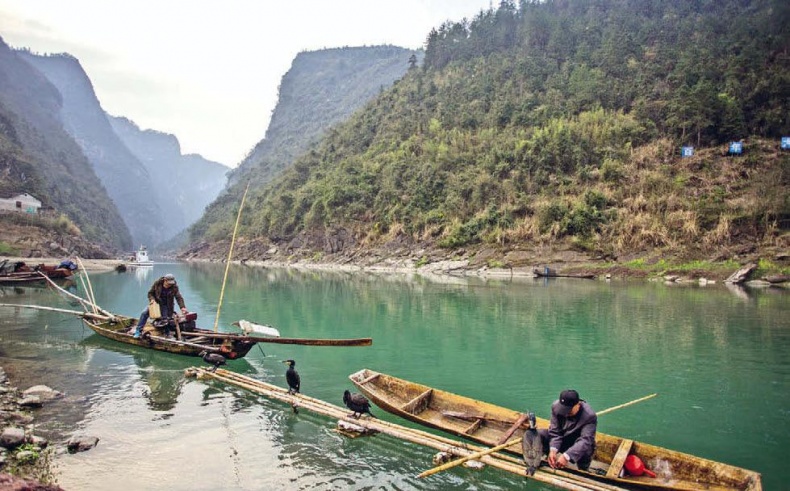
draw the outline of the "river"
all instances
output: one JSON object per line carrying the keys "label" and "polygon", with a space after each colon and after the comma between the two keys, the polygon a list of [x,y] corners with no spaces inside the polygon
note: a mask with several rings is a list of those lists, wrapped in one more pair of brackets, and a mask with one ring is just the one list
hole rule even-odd
{"label": "river", "polygon": [[[765,490],[785,488],[789,477],[784,456],[790,442],[790,294],[787,290],[665,285],[656,282],[565,279],[424,278],[420,276],[254,268],[231,266],[219,320],[220,330],[233,330],[231,322],[242,319],[277,327],[283,336],[328,338],[373,337],[373,346],[350,348],[259,345],[243,359],[229,362],[227,368],[284,387],[285,359],[296,359],[304,393],[342,406],[342,391],[354,388],[347,376],[363,367],[521,411],[532,410],[544,418],[561,390],[570,386],[599,411],[656,392],[657,398],[601,416],[598,430],[762,472]],[[429,467],[435,451],[381,435],[350,440],[334,432],[336,421],[304,411],[294,415],[289,406],[222,384],[185,378],[182,371],[202,360],[129,347],[100,337],[67,314],[1,307],[0,312],[0,362],[17,387],[46,384],[67,395],[37,412],[37,432],[57,442],[77,433],[100,437],[99,445],[88,452],[55,456],[57,482],[67,490],[146,489],[193,490],[241,489],[476,490],[550,488],[494,470],[455,469],[420,481],[414,476]],[[213,328],[225,266],[213,264],[157,264],[152,268],[90,275],[97,302],[109,311],[137,316],[146,303],[146,292],[155,278],[174,272],[189,309],[198,313],[198,325]],[[47,289],[1,287],[0,302],[76,308]],[[374,407],[373,414],[391,421],[402,422]]]}

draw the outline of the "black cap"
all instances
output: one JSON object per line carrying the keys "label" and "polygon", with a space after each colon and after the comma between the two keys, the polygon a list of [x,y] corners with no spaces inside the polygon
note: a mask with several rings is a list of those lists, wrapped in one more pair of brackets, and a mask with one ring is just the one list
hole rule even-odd
{"label": "black cap", "polygon": [[559,398],[559,403],[556,407],[556,411],[558,415],[563,416],[567,416],[570,412],[573,407],[580,401],[579,395],[577,391],[572,389],[568,389],[561,392]]}

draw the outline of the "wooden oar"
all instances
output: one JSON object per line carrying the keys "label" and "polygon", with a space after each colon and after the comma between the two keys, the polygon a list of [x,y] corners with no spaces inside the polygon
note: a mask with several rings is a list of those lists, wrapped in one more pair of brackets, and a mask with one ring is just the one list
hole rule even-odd
{"label": "wooden oar", "polygon": [[231,333],[218,333],[194,332],[182,331],[182,336],[190,336],[216,338],[231,339],[246,341],[252,341],[260,343],[286,344],[316,346],[368,346],[372,345],[372,338],[331,339],[307,338],[285,338],[245,336]]}
{"label": "wooden oar", "polygon": [[[474,460],[478,458],[517,444],[523,440],[522,436],[515,439],[480,452],[472,454],[423,472],[416,477],[423,478],[434,474],[457,466],[469,460]],[[596,413],[599,416],[646,400],[655,397],[657,393],[656,393],[622,404],[617,406],[611,407]]]}

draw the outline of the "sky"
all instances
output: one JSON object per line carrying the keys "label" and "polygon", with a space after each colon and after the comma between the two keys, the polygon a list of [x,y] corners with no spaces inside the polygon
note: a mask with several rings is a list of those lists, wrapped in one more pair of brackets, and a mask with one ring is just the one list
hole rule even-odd
{"label": "sky", "polygon": [[183,153],[196,153],[233,168],[262,140],[277,101],[279,83],[299,52],[347,46],[370,46],[388,44],[411,49],[422,48],[430,30],[448,20],[472,19],[479,12],[492,6],[492,0],[143,0],[121,1],[93,0],[0,0],[0,37],[13,48],[28,48],[37,53],[69,53],[78,59],[91,80],[103,110],[114,116],[123,116],[135,122],[141,129],[151,129],[176,135]]}

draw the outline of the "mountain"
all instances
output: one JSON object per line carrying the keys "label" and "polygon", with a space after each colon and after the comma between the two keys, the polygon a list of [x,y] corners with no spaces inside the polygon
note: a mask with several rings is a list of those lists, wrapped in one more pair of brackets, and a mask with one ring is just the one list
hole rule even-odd
{"label": "mountain", "polygon": [[63,214],[78,227],[84,237],[110,249],[128,249],[132,243],[130,234],[115,205],[74,138],[65,131],[58,116],[63,108],[63,100],[60,93],[45,76],[25,61],[26,57],[13,50],[0,38],[0,193],[4,198],[16,193],[28,192],[42,201],[44,207]]}
{"label": "mountain", "polygon": [[201,235],[200,230],[217,227],[227,231],[225,219],[232,216],[248,182],[254,187],[263,186],[292,164],[296,157],[303,153],[326,133],[332,125],[341,122],[403,76],[413,56],[415,63],[422,59],[422,52],[391,46],[373,46],[369,47],[346,47],[298,53],[280,83],[278,100],[265,135],[238,167],[230,174],[228,191],[208,208],[206,216],[195,225],[196,235]]}
{"label": "mountain", "polygon": [[108,116],[112,128],[126,146],[144,166],[151,177],[154,193],[159,208],[163,211],[166,225],[171,235],[164,234],[162,238],[169,238],[182,231],[201,217],[207,205],[213,201],[226,186],[228,168],[219,163],[208,160],[197,154],[182,155],[179,140],[173,135],[153,130],[142,130],[132,121],[123,117]]}
{"label": "mountain", "polygon": [[[484,11],[470,21],[448,22],[428,34],[424,63],[329,132],[268,185],[252,187],[240,234],[253,244],[246,251],[250,258],[266,256],[268,250],[303,251],[304,256],[416,243],[411,249],[442,248],[452,254],[482,257],[481,250],[498,250],[500,260],[515,250],[566,249],[596,258],[663,257],[728,259],[760,247],[787,248],[790,225],[790,153],[778,150],[780,136],[790,134],[787,102],[790,98],[790,3],[778,0],[716,0],[643,2],[638,0],[548,1],[501,1],[498,8]],[[228,235],[234,216],[217,214],[210,225],[193,229],[193,239],[210,243]],[[743,155],[727,155],[729,141],[742,141],[747,149]],[[681,159],[680,145],[697,146],[695,156]],[[294,112],[308,106],[298,99],[289,104]]]}
{"label": "mountain", "polygon": [[165,239],[170,231],[164,224],[164,214],[157,201],[152,179],[146,168],[123,143],[113,130],[106,114],[102,109],[93,89],[92,83],[76,58],[68,54],[46,55],[36,55],[29,52],[19,52],[20,56],[43,74],[59,90],[63,101],[59,113],[60,118],[66,131],[77,141],[115,203],[135,243],[155,244]]}

